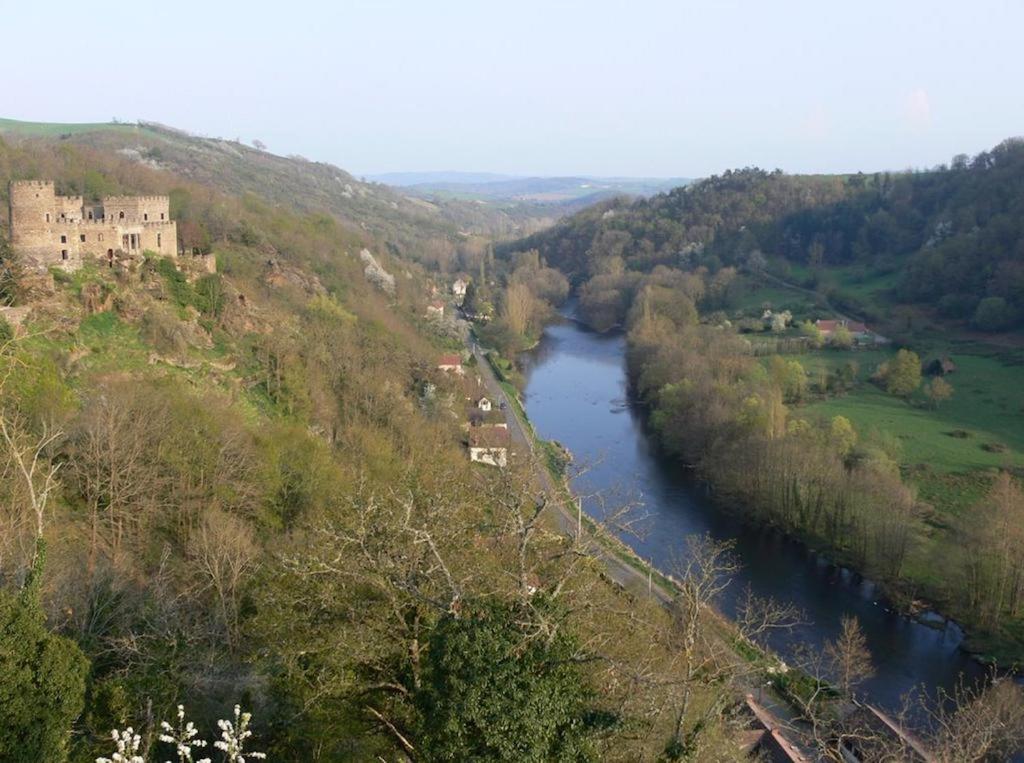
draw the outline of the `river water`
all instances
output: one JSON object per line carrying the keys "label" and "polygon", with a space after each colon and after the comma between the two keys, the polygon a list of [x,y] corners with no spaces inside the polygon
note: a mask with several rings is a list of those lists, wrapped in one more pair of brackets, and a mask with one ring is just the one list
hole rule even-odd
{"label": "river water", "polygon": [[[771,533],[746,526],[712,504],[707,492],[688,472],[658,453],[646,433],[641,413],[628,401],[623,336],[595,334],[570,319],[548,327],[539,346],[524,356],[526,410],[540,437],[561,441],[588,470],[573,485],[583,495],[600,491],[616,499],[637,499],[643,504],[643,535],[623,537],[642,556],[666,571],[685,550],[686,535],[709,533],[717,539],[734,539],[742,569],[719,605],[730,616],[748,584],[757,595],[795,604],[805,613],[807,624],[775,639],[771,645],[785,658],[797,643],[820,645],[838,634],[842,615],[858,617],[875,660],[876,673],[860,690],[868,700],[884,708],[899,710],[903,694],[916,687],[952,689],[963,672],[971,682],[984,674],[982,668],[957,648],[963,636],[956,624],[940,622],[932,628],[894,613],[870,581],[833,565],[804,546]],[[587,513],[601,514],[600,500],[585,501]]]}

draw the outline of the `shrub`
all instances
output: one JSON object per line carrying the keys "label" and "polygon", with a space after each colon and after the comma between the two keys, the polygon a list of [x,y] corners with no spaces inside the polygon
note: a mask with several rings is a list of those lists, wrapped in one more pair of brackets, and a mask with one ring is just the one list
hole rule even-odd
{"label": "shrub", "polygon": [[984,331],[999,331],[1004,330],[1012,324],[1015,317],[1013,311],[1003,297],[987,297],[979,302],[974,314],[972,322],[975,327]]}

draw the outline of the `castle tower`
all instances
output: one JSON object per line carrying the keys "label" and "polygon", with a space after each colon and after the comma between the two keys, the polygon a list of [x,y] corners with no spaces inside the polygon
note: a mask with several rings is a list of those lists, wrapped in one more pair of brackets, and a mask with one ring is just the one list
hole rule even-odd
{"label": "castle tower", "polygon": [[9,190],[9,206],[11,230],[11,243],[17,249],[34,249],[41,240],[51,231],[54,224],[57,204],[53,181],[12,181]]}

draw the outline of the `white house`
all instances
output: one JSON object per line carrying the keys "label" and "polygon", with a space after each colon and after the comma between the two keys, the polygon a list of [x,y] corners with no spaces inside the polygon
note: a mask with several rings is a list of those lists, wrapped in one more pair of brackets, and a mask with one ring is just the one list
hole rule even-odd
{"label": "white house", "polygon": [[491,427],[478,427],[471,430],[469,436],[469,452],[471,461],[504,468],[508,462],[508,454],[510,439],[510,435],[507,429]]}
{"label": "white house", "polygon": [[485,397],[481,397],[477,402],[477,407],[482,411],[488,412],[492,410],[492,404],[490,400]]}
{"label": "white house", "polygon": [[468,283],[469,282],[460,277],[452,285],[452,294],[459,299],[465,298]]}

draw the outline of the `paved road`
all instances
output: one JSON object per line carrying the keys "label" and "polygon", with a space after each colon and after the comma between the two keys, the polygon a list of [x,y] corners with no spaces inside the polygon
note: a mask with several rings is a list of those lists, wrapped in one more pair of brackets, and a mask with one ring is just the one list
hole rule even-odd
{"label": "paved road", "polygon": [[[577,507],[565,505],[564,495],[555,484],[541,457],[536,453],[533,437],[527,432],[504,388],[499,382],[490,364],[471,334],[467,342],[476,361],[480,377],[494,400],[505,403],[504,412],[512,440],[520,455],[527,455],[535,466],[536,477],[548,497],[552,516],[561,532],[572,537],[577,531]],[[646,586],[661,604],[669,604],[675,596],[668,587],[627,563],[600,544],[596,544],[595,554],[602,563],[609,578],[624,588],[640,591]],[[755,692],[760,703],[774,714],[780,728],[788,729],[791,736],[798,736],[800,724],[794,716],[792,708],[771,693],[762,691],[766,687],[758,682],[745,682],[744,691]]]}
{"label": "paved road", "polygon": [[[498,380],[490,364],[477,343],[471,337],[470,348],[476,360],[480,376],[494,399],[505,404],[505,415],[512,441],[519,455],[529,457],[535,468],[537,478],[548,499],[548,505],[552,510],[551,516],[556,522],[560,531],[568,535],[575,535],[578,526],[577,507],[566,506],[562,492],[553,480],[540,455],[536,452],[534,441],[517,414],[514,404]],[[664,586],[599,545],[596,553],[603,563],[607,576],[621,586],[638,590],[649,585],[651,593],[664,604],[672,600],[673,594]]]}

